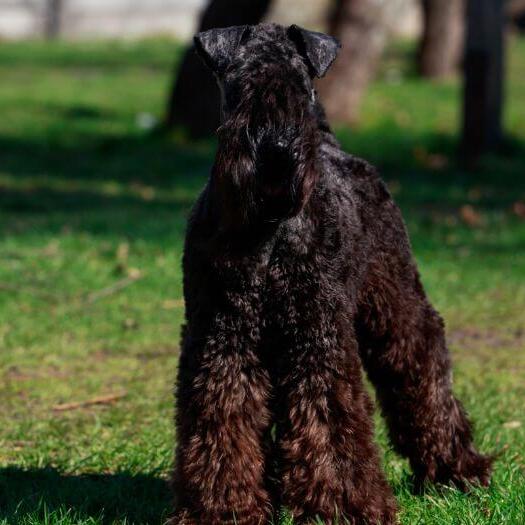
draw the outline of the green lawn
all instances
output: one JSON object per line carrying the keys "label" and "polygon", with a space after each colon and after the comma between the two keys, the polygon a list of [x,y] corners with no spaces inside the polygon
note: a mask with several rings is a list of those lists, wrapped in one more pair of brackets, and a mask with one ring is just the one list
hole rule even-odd
{"label": "green lawn", "polygon": [[[175,55],[175,44],[163,40],[138,43],[0,43],[0,524],[37,524],[162,523],[171,499],[164,481],[170,470],[173,449],[172,390],[177,365],[179,328],[183,314],[180,261],[186,216],[213,159],[213,143],[188,144],[183,138],[154,138],[139,123],[162,113]],[[460,89],[458,83],[430,84],[413,77],[406,45],[396,46],[388,53],[378,81],[370,89],[359,128],[338,133],[346,149],[379,164],[405,214],[425,286],[446,320],[455,363],[455,388],[475,420],[477,442],[484,451],[499,453],[492,487],[467,496],[450,489],[430,490],[423,496],[412,495],[408,466],[390,450],[378,416],[378,438],[383,447],[386,467],[400,504],[402,524],[525,524],[525,81],[525,45],[512,41],[509,70],[507,125],[513,136],[503,157],[484,159],[477,174],[464,171],[455,163]]]}

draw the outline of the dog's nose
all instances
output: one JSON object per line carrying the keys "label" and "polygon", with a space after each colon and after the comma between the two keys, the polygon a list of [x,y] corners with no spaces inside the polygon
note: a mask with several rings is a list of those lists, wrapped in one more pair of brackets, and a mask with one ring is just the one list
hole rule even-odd
{"label": "dog's nose", "polygon": [[265,136],[259,142],[257,150],[258,155],[266,157],[281,154],[287,150],[287,145],[285,139],[279,137]]}
{"label": "dog's nose", "polygon": [[278,141],[264,144],[259,148],[258,155],[259,166],[264,169],[273,168],[289,166],[292,161],[291,149],[285,141]]}

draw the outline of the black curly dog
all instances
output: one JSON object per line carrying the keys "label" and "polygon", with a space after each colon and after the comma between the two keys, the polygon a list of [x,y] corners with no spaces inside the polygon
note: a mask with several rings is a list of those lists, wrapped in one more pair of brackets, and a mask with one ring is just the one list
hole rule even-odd
{"label": "black curly dog", "polygon": [[297,523],[311,523],[318,517],[326,523],[395,524],[396,503],[382,470],[373,436],[372,403],[363,386],[361,364],[375,387],[396,451],[408,458],[417,480],[453,484],[466,489],[470,483],[488,484],[492,461],[475,450],[469,421],[459,401],[452,395],[450,358],[445,343],[443,321],[426,298],[413,257],[402,217],[375,169],[366,162],[344,153],[331,133],[313,87],[313,78],[323,76],[336,56],[340,44],[331,37],[299,28],[267,24],[212,30],[196,35],[196,49],[217,77],[222,94],[223,123],[218,132],[218,151],[212,174],[193,211],[188,228],[184,259],[186,316],[177,392],[178,447],[174,480],[177,503],[171,523],[181,525],[264,524],[281,505],[289,509]]}

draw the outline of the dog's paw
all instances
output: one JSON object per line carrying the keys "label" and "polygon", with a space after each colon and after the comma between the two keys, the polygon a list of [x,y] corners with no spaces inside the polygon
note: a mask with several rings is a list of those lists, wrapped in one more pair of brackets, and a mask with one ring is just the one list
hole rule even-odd
{"label": "dog's paw", "polygon": [[487,487],[490,483],[492,471],[493,458],[479,453],[470,447],[464,450],[452,460],[445,461],[441,458],[434,458],[432,462],[419,470],[416,474],[416,487],[418,491],[423,490],[424,486],[427,482],[455,487],[464,492],[468,492],[471,487],[476,486]]}
{"label": "dog's paw", "polygon": [[342,508],[342,512],[335,509],[331,512],[325,510],[320,512],[299,510],[293,515],[294,519],[294,524],[301,525],[319,525],[320,522],[324,525],[358,525],[362,524],[387,525],[395,525],[398,523],[397,516],[397,504],[390,492],[386,493],[378,493],[365,500],[356,501],[346,509]]}
{"label": "dog's paw", "polygon": [[167,520],[164,525],[199,525],[197,521],[191,517],[189,511],[185,510],[180,510],[171,515]]}
{"label": "dog's paw", "polygon": [[480,454],[473,450],[468,450],[463,456],[459,458],[458,462],[453,470],[450,482],[462,490],[467,491],[470,486],[481,486],[485,487],[489,485],[491,479],[493,458]]}
{"label": "dog's paw", "polygon": [[188,510],[179,510],[166,521],[164,525],[264,525],[268,522],[269,516],[267,512],[241,513],[232,513],[231,515],[223,516],[200,516],[198,517],[192,516]]}

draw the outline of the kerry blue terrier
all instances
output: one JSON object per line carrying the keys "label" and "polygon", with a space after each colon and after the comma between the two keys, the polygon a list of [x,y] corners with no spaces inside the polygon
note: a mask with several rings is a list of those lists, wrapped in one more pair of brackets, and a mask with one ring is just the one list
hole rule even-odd
{"label": "kerry blue terrier", "polygon": [[471,426],[460,403],[452,394],[450,357],[445,344],[443,321],[427,299],[418,274],[401,214],[373,166],[342,151],[329,128],[313,85],[313,78],[323,76],[335,58],[340,44],[331,37],[299,28],[265,24],[205,31],[195,37],[196,50],[218,79],[222,94],[222,124],[218,131],[218,152],[211,176],[190,217],[184,256],[184,286],[187,322],[184,330],[177,391],[177,456],[174,480],[177,503],[172,523],[180,525],[262,524],[281,506],[287,507],[298,523],[310,523],[318,517],[328,524],[340,523],[386,525],[395,523],[396,504],[383,473],[373,436],[372,403],[363,385],[361,365],[375,387],[396,451],[408,458],[417,480],[454,484],[464,489],[471,483],[488,484],[492,460],[478,453],[473,446]]}

